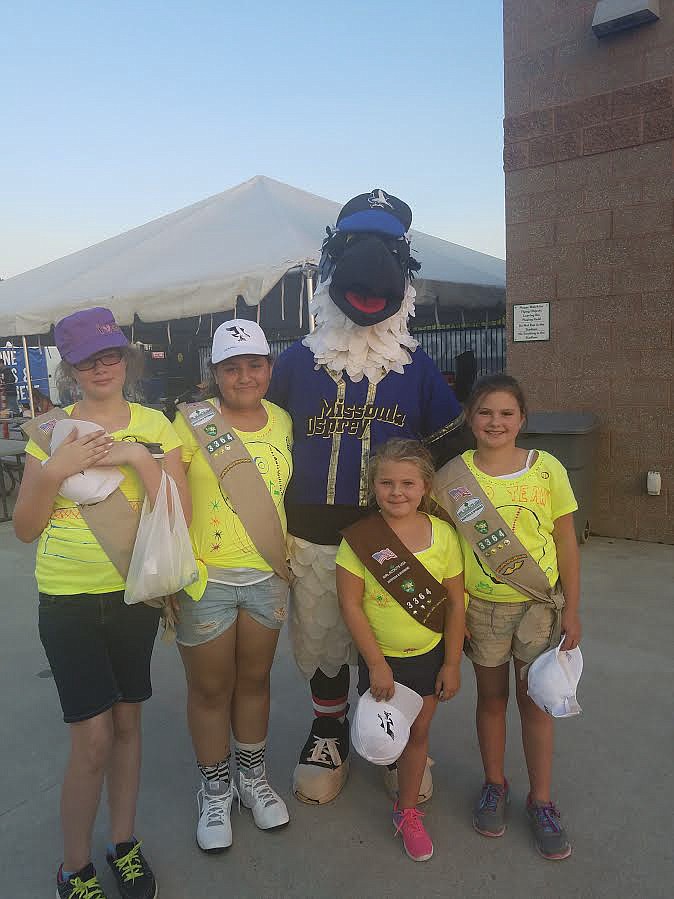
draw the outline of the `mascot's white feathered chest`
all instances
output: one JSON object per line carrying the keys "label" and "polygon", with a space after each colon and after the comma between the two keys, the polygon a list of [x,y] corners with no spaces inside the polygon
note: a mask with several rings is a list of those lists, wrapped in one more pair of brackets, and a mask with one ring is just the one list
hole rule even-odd
{"label": "mascot's white feathered chest", "polygon": [[304,338],[303,342],[313,353],[317,368],[323,366],[336,376],[346,373],[352,381],[357,382],[365,378],[372,384],[377,384],[391,371],[403,374],[403,366],[411,362],[411,355],[418,346],[418,341],[409,333],[407,321],[414,313],[415,288],[408,282],[400,310],[391,317],[373,325],[359,325],[347,317],[332,300],[329,291],[330,279],[319,285],[309,309],[316,318],[316,329]]}

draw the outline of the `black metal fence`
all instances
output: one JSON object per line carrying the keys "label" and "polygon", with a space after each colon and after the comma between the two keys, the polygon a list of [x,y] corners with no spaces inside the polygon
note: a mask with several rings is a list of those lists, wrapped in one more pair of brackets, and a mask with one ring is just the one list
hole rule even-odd
{"label": "black metal fence", "polygon": [[[505,328],[503,320],[481,324],[448,326],[432,328],[412,329],[411,333],[418,340],[421,347],[433,360],[442,372],[450,373],[455,371],[455,358],[465,352],[472,350],[475,354],[478,376],[505,371]],[[277,356],[292,344],[298,337],[290,339],[269,340],[273,355]]]}

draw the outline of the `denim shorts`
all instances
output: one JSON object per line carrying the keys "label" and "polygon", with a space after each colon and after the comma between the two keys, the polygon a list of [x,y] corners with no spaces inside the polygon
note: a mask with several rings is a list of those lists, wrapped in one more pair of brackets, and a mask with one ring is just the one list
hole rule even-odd
{"label": "denim shorts", "polygon": [[180,610],[176,638],[181,645],[194,646],[209,642],[228,630],[237,618],[239,609],[243,610],[259,623],[271,629],[280,629],[287,617],[289,586],[287,582],[274,573],[270,578],[252,585],[237,586],[208,582],[206,589],[200,600],[195,601],[182,590],[178,595]]}
{"label": "denim shorts", "polygon": [[160,617],[160,611],[143,603],[128,606],[124,602],[124,595],[121,591],[112,593],[57,596],[39,593],[39,632],[56,685],[66,723],[74,723],[92,718],[106,711],[118,702],[138,703],[151,697],[150,662]]}

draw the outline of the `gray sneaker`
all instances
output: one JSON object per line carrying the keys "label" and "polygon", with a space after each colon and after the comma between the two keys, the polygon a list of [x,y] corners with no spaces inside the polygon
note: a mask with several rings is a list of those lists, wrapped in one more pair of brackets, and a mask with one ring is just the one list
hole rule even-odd
{"label": "gray sneaker", "polygon": [[529,796],[527,800],[527,812],[538,852],[545,858],[551,860],[562,860],[568,858],[572,852],[572,848],[561,820],[559,811],[553,803],[541,804],[533,802]]}
{"label": "gray sneaker", "polygon": [[505,820],[506,806],[510,800],[508,783],[506,779],[503,785],[486,782],[483,786],[480,797],[475,807],[473,818],[473,827],[480,834],[489,837],[499,837],[503,835],[506,829]]}

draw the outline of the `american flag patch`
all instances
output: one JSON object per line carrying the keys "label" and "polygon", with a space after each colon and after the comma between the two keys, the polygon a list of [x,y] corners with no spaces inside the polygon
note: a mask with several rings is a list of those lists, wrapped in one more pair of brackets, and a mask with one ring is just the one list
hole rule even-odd
{"label": "american flag patch", "polygon": [[454,502],[458,502],[462,499],[466,498],[470,498],[472,495],[467,487],[458,487],[449,490],[448,492],[450,497]]}
{"label": "american flag patch", "polygon": [[37,427],[46,434],[48,434],[52,432],[56,423],[56,419],[52,419],[42,423]]}
{"label": "american flag patch", "polygon": [[372,554],[372,558],[377,561],[382,566],[386,561],[393,560],[397,558],[396,554],[388,548],[386,548],[376,552]]}

